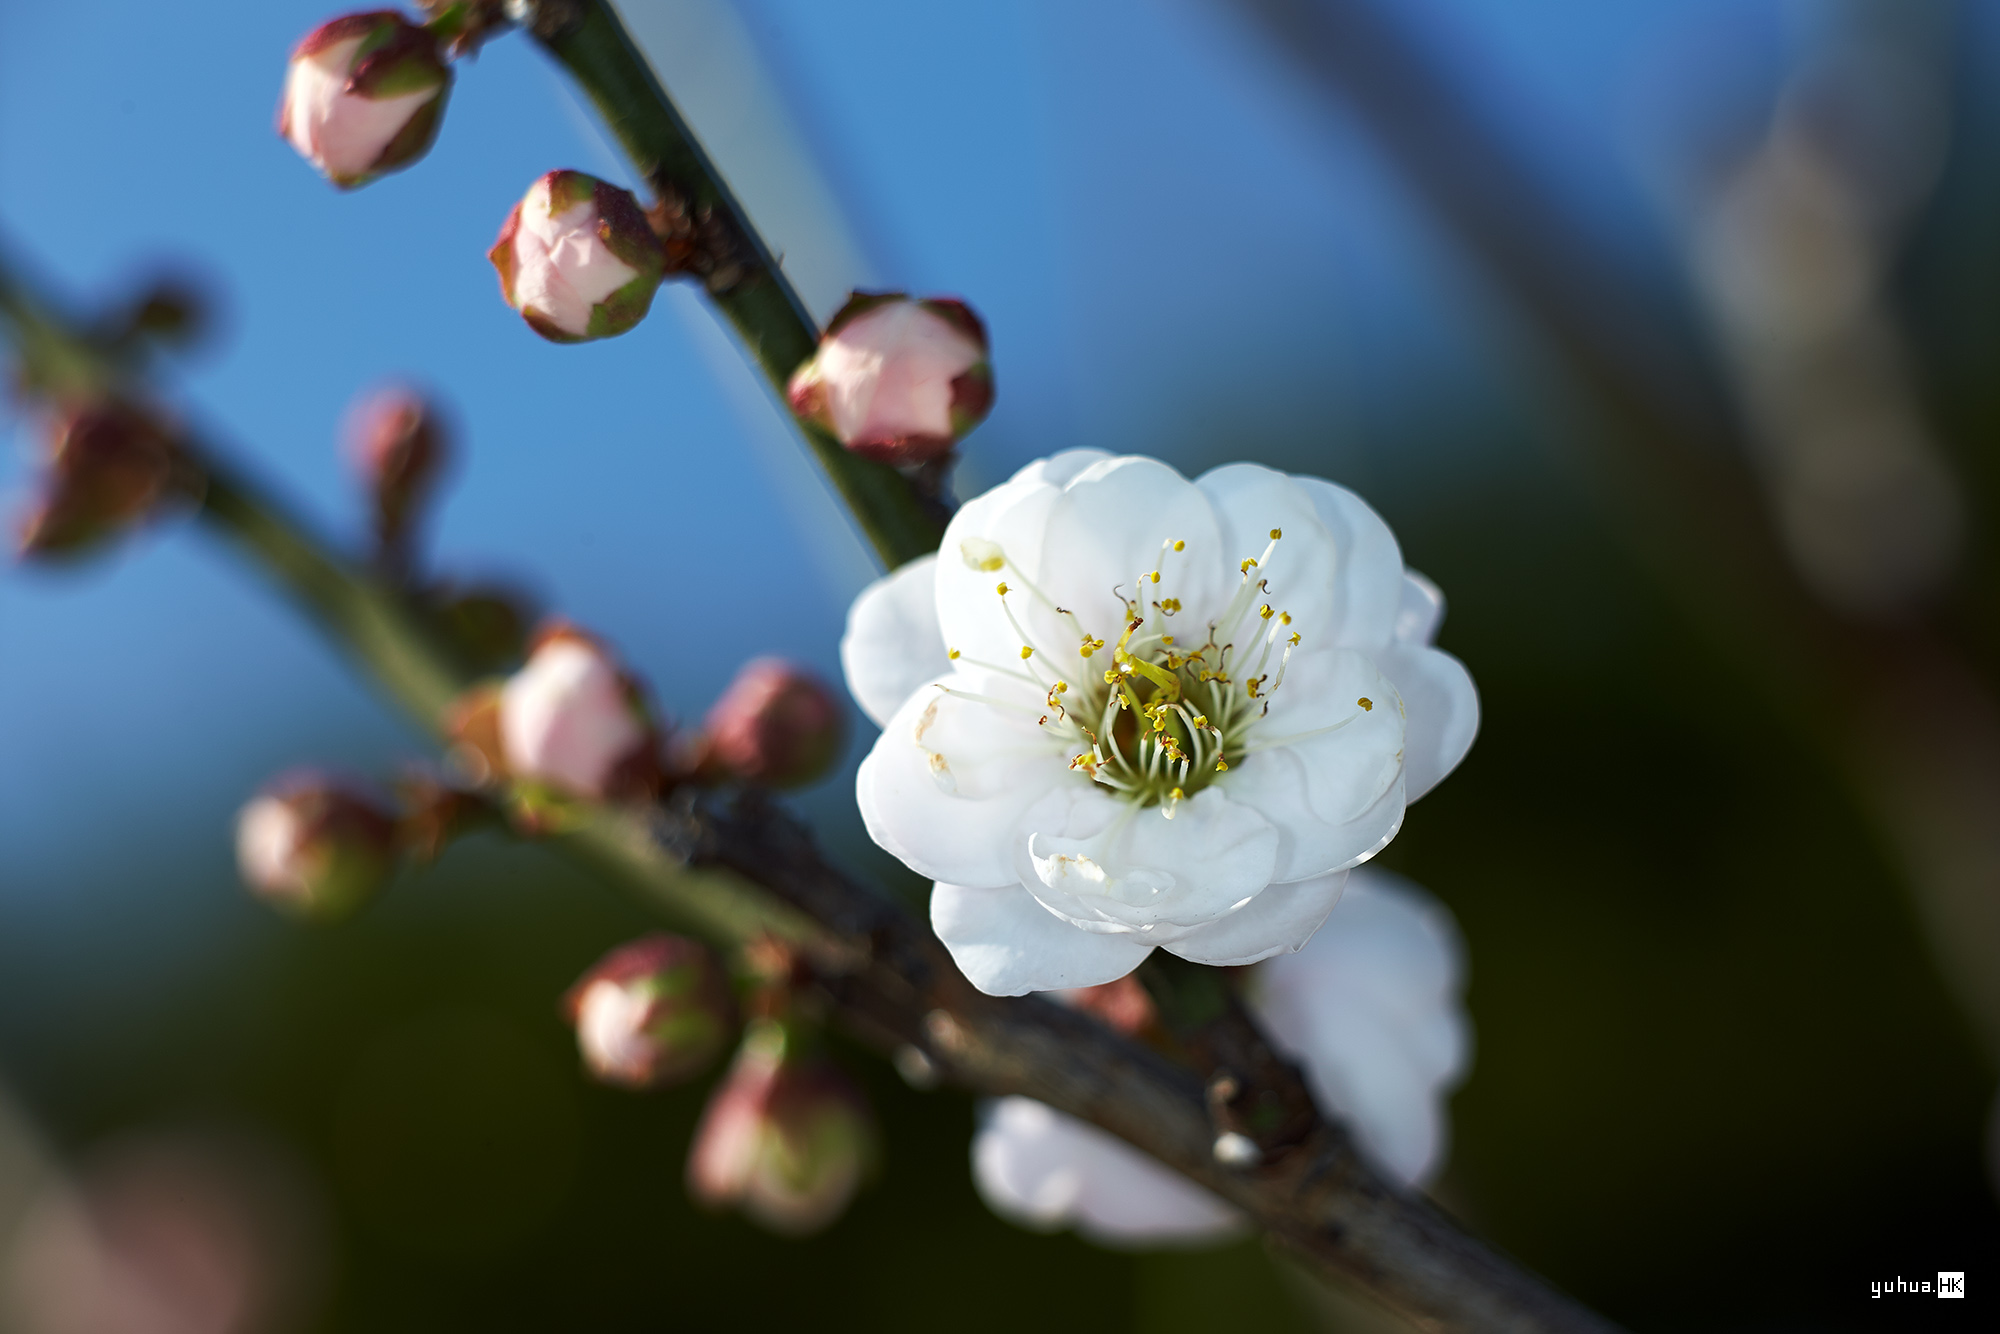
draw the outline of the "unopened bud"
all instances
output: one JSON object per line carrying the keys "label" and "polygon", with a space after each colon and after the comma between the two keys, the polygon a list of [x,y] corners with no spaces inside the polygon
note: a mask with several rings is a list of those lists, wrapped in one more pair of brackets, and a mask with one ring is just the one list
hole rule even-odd
{"label": "unopened bud", "polygon": [[657,777],[659,734],[635,682],[622,671],[608,650],[590,636],[561,625],[543,634],[526,664],[500,688],[496,720],[501,760],[509,776],[545,784],[567,793],[593,799],[620,796],[646,786]]}
{"label": "unopened bud", "polygon": [[707,715],[698,770],[706,778],[778,787],[803,786],[824,774],[837,756],[845,731],[843,711],[828,687],[805,669],[776,658],[759,658],[747,663]]}
{"label": "unopened bud", "polygon": [[724,1047],[734,1024],[734,1002],[720,964],[705,946],[684,937],[657,933],[617,948],[600,960],[569,992],[564,1007],[576,1031],[580,1053],[591,1075],[606,1083],[633,1089],[657,1087],[683,1080],[705,1069]]}
{"label": "unopened bud", "polygon": [[240,871],[251,891],[286,911],[317,920],[335,920],[354,911],[380,888],[394,866],[395,825],[392,816],[371,798],[352,787],[322,775],[301,772],[276,780],[238,813],[236,847]]}
{"label": "unopened bud", "polygon": [[407,388],[393,387],[378,391],[358,401],[348,416],[347,450],[350,461],[371,498],[375,531],[384,550],[397,550],[405,544],[450,459],[446,433],[438,413],[424,398]]}
{"label": "unopened bud", "polygon": [[921,464],[942,456],[989,413],[994,392],[985,331],[980,320],[965,303],[950,299],[913,300],[901,293],[855,294],[831,321],[816,354],[795,372],[788,389],[795,414],[831,433],[847,448],[865,457],[898,465]]}
{"label": "unopened bud", "polygon": [[292,53],[278,121],[279,134],[336,185],[351,189],[411,163],[428,151],[436,136],[452,78],[436,36],[390,10],[351,14],[327,22],[306,36]]}
{"label": "unopened bud", "polygon": [[174,481],[178,454],[167,428],[153,415],[123,402],[106,400],[58,415],[51,432],[42,492],[20,526],[19,549],[28,558],[78,554],[140,522],[160,503]]}
{"label": "unopened bud", "polygon": [[1052,992],[1053,1000],[1092,1015],[1109,1027],[1126,1036],[1137,1036],[1157,1024],[1158,1014],[1150,995],[1134,973],[1112,982],[1089,987]]}
{"label": "unopened bud", "polygon": [[534,330],[552,341],[570,343],[614,336],[632,329],[647,313],[664,271],[665,254],[632,193],[577,171],[558,170],[541,177],[509,215],[489,256],[499,274],[504,298]]}
{"label": "unopened bud", "polygon": [[698,1200],[714,1208],[736,1208],[777,1233],[802,1237],[825,1228],[843,1212],[874,1165],[877,1131],[862,1094],[829,1062],[790,1055],[785,1027],[769,1020],[753,1023],[728,1074],[714,1092],[697,1129],[688,1164],[688,1186]]}

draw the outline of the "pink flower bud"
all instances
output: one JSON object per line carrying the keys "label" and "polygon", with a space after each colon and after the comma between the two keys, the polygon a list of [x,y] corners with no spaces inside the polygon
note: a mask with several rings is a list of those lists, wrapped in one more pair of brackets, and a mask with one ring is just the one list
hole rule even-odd
{"label": "pink flower bud", "polygon": [[510,776],[546,784],[573,795],[595,799],[618,795],[643,782],[657,768],[658,734],[635,684],[599,642],[569,627],[558,627],[543,634],[523,667],[499,689],[497,725],[502,760]]}
{"label": "pink flower bud", "polygon": [[844,716],[831,691],[817,677],[795,665],[776,658],[758,658],[746,664],[708,713],[698,769],[705,777],[778,787],[802,786],[824,774],[837,755],[844,733]]}
{"label": "pink flower bud", "polygon": [[446,434],[437,411],[413,390],[390,386],[359,401],[350,412],[347,425],[348,457],[371,499],[377,536],[385,549],[401,548],[450,460]]}
{"label": "pink flower bud", "polygon": [[1134,973],[1113,982],[1051,993],[1056,1001],[1092,1015],[1109,1027],[1126,1036],[1138,1036],[1158,1023],[1158,1013],[1150,995]]}
{"label": "pink flower bud", "polygon": [[278,121],[279,134],[338,187],[353,188],[406,165],[427,152],[436,136],[452,78],[435,35],[390,10],[347,15],[319,26],[299,43],[291,58]]}
{"label": "pink flower bud", "polygon": [[55,418],[48,442],[47,468],[40,495],[20,525],[19,549],[26,558],[79,554],[141,521],[161,502],[174,480],[178,454],[167,427],[151,414],[119,401],[103,401],[67,411]]}
{"label": "pink flower bud", "polygon": [[238,866],[248,887],[260,897],[288,911],[313,919],[332,920],[348,915],[376,892],[394,867],[395,821],[374,800],[352,787],[322,775],[302,772],[277,779],[239,812],[236,835]]}
{"label": "pink flower bud", "polygon": [[646,315],[664,270],[665,255],[633,194],[580,172],[559,169],[539,179],[509,215],[489,256],[500,276],[503,295],[534,330],[552,341],[570,343],[614,336],[632,328]]}
{"label": "pink flower bud", "polygon": [[825,1228],[842,1213],[872,1168],[876,1150],[874,1121],[860,1092],[832,1064],[789,1056],[786,1029],[774,1020],[753,1023],[728,1074],[713,1094],[695,1134],[688,1165],[689,1189],[699,1201],[717,1208],[738,1208],[771,1231],[801,1237]]}
{"label": "pink flower bud", "polygon": [[849,449],[868,458],[899,465],[923,463],[942,456],[990,412],[994,390],[984,326],[968,306],[954,299],[912,300],[901,293],[873,294],[855,293],[832,320],[816,354],[794,373],[788,392],[796,415],[830,432]]}
{"label": "pink flower bud", "polygon": [[574,1027],[583,1061],[593,1076],[606,1083],[633,1089],[656,1087],[684,1080],[706,1067],[721,1050],[734,1024],[734,1001],[719,963],[705,946],[683,937],[657,933],[612,950],[587,973],[565,997],[565,1009]]}

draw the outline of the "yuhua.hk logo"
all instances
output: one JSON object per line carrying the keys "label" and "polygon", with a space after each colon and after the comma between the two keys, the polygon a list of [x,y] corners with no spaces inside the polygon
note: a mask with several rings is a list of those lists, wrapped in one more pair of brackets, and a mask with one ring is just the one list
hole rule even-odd
{"label": "yuhua.hk logo", "polygon": [[1937,1297],[1961,1299],[1965,1298],[1965,1275],[1963,1271],[1952,1272],[1940,1271],[1935,1284],[1928,1280],[1909,1280],[1899,1277],[1889,1281],[1870,1281],[1871,1297],[1879,1299],[1886,1295],[1933,1295]]}

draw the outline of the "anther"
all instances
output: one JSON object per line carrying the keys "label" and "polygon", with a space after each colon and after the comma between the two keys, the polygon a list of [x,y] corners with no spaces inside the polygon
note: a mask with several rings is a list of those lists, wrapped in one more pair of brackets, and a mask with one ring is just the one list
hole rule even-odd
{"label": "anther", "polygon": [[1268,620],[1275,614],[1273,608],[1268,604],[1264,604],[1260,609],[1259,614],[1261,619]]}
{"label": "anther", "polygon": [[1174,551],[1179,552],[1183,551],[1186,543],[1182,540],[1175,540],[1172,545]]}
{"label": "anther", "polygon": [[1032,657],[1033,651],[1032,647],[1024,645],[1020,651],[1020,655],[1021,659],[1026,660]]}
{"label": "anther", "polygon": [[950,660],[957,660],[961,655],[959,649],[953,648],[948,650],[948,656]]}
{"label": "anther", "polygon": [[1372,700],[1366,697],[1357,698],[1357,704],[1365,711],[1372,711],[1373,705]]}
{"label": "anther", "polygon": [[1282,535],[1282,530],[1278,528],[1272,528],[1269,533],[1270,539],[1274,541],[1281,539]]}
{"label": "anther", "polygon": [[1007,595],[1010,590],[1008,585],[1005,581],[1001,581],[996,587],[996,592],[1003,597]]}

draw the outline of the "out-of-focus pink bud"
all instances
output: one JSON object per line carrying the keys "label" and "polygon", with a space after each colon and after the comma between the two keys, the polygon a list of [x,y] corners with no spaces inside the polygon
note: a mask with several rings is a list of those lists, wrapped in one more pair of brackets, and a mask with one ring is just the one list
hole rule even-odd
{"label": "out-of-focus pink bud", "polygon": [[665,254],[632,193],[580,172],[560,169],[539,178],[508,217],[489,256],[499,274],[504,297],[535,331],[554,342],[572,343],[613,336],[629,330],[645,316],[664,272]]}
{"label": "out-of-focus pink bud", "polygon": [[1139,1036],[1158,1022],[1158,1013],[1150,995],[1134,973],[1109,983],[1057,992],[1052,995],[1058,1002],[1090,1014],[1114,1030],[1127,1036]]}
{"label": "out-of-focus pink bud", "polygon": [[358,401],[350,412],[347,425],[348,457],[371,498],[376,535],[384,548],[392,551],[403,547],[450,459],[447,437],[438,413],[422,396],[402,386],[379,390]]}
{"label": "out-of-focus pink bud", "polygon": [[570,990],[563,1004],[577,1034],[579,1050],[590,1073],[602,1082],[634,1089],[656,1087],[684,1080],[707,1067],[724,1045],[734,1025],[735,1006],[720,965],[707,947],[684,937],[657,933],[621,946],[605,956]]}
{"label": "out-of-focus pink bud", "polygon": [[703,777],[778,787],[805,785],[824,774],[837,755],[844,733],[844,714],[829,688],[807,670],[778,658],[759,658],[747,663],[707,715],[697,770]]}
{"label": "out-of-focus pink bud", "polygon": [[353,912],[379,889],[393,868],[395,857],[395,821],[374,799],[353,787],[318,773],[300,772],[277,779],[239,812],[235,837],[240,873],[254,893],[284,909],[316,920],[334,920]]}
{"label": "out-of-focus pink bud", "polygon": [[327,22],[307,35],[292,53],[278,120],[279,134],[338,187],[354,188],[420,158],[434,142],[452,78],[436,36],[390,10],[350,14]]}
{"label": "out-of-focus pink bud", "polygon": [[859,1090],[828,1062],[790,1057],[786,1029],[773,1020],[752,1023],[733,1066],[713,1094],[695,1134],[688,1166],[689,1189],[699,1201],[717,1208],[737,1208],[772,1231],[800,1237],[824,1229],[842,1213],[872,1168],[876,1154],[875,1123]]}
{"label": "out-of-focus pink bud", "polygon": [[508,775],[548,785],[572,795],[595,799],[619,796],[648,784],[658,773],[659,735],[637,686],[600,642],[566,625],[543,632],[524,666],[504,683],[499,692],[497,726],[501,757]]}
{"label": "out-of-focus pink bud", "polygon": [[19,549],[25,558],[77,555],[141,521],[161,502],[174,480],[178,454],[168,429],[151,413],[118,401],[102,401],[61,413],[52,424],[42,491],[20,524]]}
{"label": "out-of-focus pink bud", "polygon": [[795,372],[788,390],[794,413],[832,433],[845,447],[865,457],[898,465],[923,463],[942,456],[990,412],[994,389],[984,325],[964,302],[942,298],[914,300],[901,293],[854,294],[832,320],[815,355]]}

